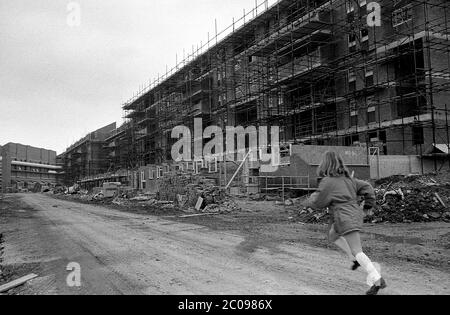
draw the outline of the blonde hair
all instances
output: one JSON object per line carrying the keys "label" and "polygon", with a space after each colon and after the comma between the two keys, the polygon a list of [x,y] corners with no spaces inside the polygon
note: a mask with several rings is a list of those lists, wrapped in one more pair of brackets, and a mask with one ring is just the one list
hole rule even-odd
{"label": "blonde hair", "polygon": [[333,151],[329,151],[324,154],[322,162],[318,168],[317,173],[318,177],[338,177],[342,176],[351,177],[350,173],[343,160],[341,156],[337,153]]}

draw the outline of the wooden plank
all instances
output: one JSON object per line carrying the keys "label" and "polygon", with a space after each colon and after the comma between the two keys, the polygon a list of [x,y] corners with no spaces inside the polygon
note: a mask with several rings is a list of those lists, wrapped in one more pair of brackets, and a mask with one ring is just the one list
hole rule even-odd
{"label": "wooden plank", "polygon": [[250,155],[252,151],[253,150],[249,150],[247,154],[245,156],[243,160],[236,171],[227,185],[225,189],[228,190],[233,181],[237,175],[240,171],[243,166]]}
{"label": "wooden plank", "polygon": [[204,200],[202,197],[199,197],[199,198],[195,207],[195,208],[198,212],[201,208],[203,204]]}
{"label": "wooden plank", "polygon": [[10,290],[27,282],[39,276],[35,274],[31,274],[29,275],[28,275],[13,281],[4,285],[0,286],[0,293],[2,293]]}
{"label": "wooden plank", "polygon": [[443,207],[446,208],[446,204],[444,203],[442,199],[438,193],[435,193],[435,195],[438,200]]}
{"label": "wooden plank", "polygon": [[205,216],[216,215],[219,213],[204,213],[200,214],[196,214],[188,215],[179,216],[179,218],[185,218],[194,217]]}
{"label": "wooden plank", "polygon": [[219,215],[219,213],[203,213],[199,214],[184,215],[180,216],[166,216],[162,217],[167,219],[170,218],[188,218],[193,217],[206,216],[215,215]]}

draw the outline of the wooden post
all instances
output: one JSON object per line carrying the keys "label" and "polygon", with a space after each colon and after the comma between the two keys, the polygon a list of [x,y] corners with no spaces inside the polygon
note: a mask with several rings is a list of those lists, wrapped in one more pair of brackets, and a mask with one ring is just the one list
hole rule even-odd
{"label": "wooden post", "polygon": [[226,185],[228,181],[227,163],[227,155],[225,155],[224,160],[224,164],[223,162],[224,168],[224,185]]}
{"label": "wooden post", "polygon": [[219,188],[222,188],[222,162],[220,161],[218,161],[218,165],[219,177]]}
{"label": "wooden post", "polygon": [[447,144],[449,151],[447,155],[447,157],[449,164],[449,169],[450,167],[450,141],[449,126],[448,113],[448,109],[447,104],[445,104],[445,108],[446,124],[447,143]]}
{"label": "wooden post", "polygon": [[239,172],[242,168],[244,164],[250,155],[251,151],[252,152],[250,149],[244,158],[242,162],[234,174],[226,187],[227,190]]}

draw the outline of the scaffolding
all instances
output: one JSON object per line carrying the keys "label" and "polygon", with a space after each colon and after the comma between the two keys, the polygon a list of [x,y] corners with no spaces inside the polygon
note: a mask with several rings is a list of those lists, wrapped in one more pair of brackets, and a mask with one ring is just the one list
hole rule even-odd
{"label": "scaffolding", "polygon": [[[281,0],[271,6],[265,0],[220,33],[216,33],[172,69],[140,90],[124,106],[127,125],[131,131],[132,154],[134,166],[158,164],[171,159],[170,154],[172,144],[171,131],[177,124],[193,128],[193,118],[203,118],[203,126],[280,126],[282,144],[297,144],[365,146],[369,156],[371,148],[378,148],[380,154],[411,155],[428,156],[432,146],[445,144],[449,148],[448,100],[450,96],[449,2],[445,0],[381,0],[381,27],[368,27],[367,20],[369,0]],[[436,157],[435,165],[438,170],[438,162]]]}

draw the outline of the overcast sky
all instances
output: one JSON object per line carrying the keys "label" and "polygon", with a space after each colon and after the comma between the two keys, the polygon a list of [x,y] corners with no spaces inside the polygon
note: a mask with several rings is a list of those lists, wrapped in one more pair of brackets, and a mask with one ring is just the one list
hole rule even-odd
{"label": "overcast sky", "polygon": [[79,27],[70,27],[67,21],[69,0],[0,0],[0,145],[9,142],[16,142],[55,150],[60,154],[71,144],[89,132],[112,122],[122,123],[122,103],[130,98],[140,85],[165,72],[166,66],[174,67],[177,53],[180,60],[184,50],[192,50],[192,46],[206,41],[208,32],[214,33],[214,21],[217,17],[219,30],[231,24],[233,17],[241,17],[245,8],[247,12],[256,5],[253,0],[77,0],[81,10],[81,23]]}

